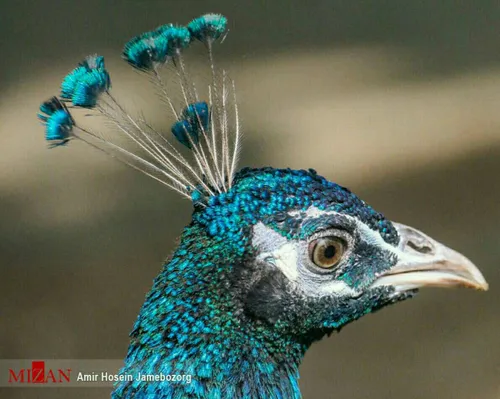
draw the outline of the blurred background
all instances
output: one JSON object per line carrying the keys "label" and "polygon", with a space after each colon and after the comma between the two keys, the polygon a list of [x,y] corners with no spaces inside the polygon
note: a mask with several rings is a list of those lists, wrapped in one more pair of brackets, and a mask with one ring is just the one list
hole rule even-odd
{"label": "blurred background", "polygon": [[[125,355],[130,330],[145,296],[165,257],[174,249],[176,237],[190,218],[190,204],[156,183],[76,141],[63,148],[48,151],[36,114],[39,103],[58,92],[61,78],[89,53],[105,55],[117,97],[146,111],[157,123],[169,124],[145,79],[134,72],[119,58],[123,44],[134,35],[167,22],[185,23],[204,12],[221,12],[229,18],[230,35],[216,50],[217,58],[236,80],[245,135],[241,166],[313,167],[326,177],[348,187],[392,220],[411,225],[467,255],[480,267],[491,286],[487,294],[463,290],[425,290],[415,299],[364,318],[311,348],[302,366],[300,384],[305,398],[500,398],[500,230],[500,2],[491,0],[300,1],[216,1],[0,0],[0,358],[122,359]],[[2,389],[1,398],[109,398],[109,389]]]}

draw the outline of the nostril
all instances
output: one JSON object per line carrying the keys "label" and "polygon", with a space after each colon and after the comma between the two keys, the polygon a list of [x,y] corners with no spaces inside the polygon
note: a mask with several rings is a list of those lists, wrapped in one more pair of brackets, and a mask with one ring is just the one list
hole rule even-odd
{"label": "nostril", "polygon": [[410,241],[407,241],[406,245],[416,251],[423,254],[431,254],[433,251],[432,247],[423,243],[416,243],[412,241],[408,240]]}

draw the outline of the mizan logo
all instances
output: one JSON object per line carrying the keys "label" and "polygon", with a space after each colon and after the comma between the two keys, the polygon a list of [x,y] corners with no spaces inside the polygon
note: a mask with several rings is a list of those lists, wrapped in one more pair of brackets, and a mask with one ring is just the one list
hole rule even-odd
{"label": "mizan logo", "polygon": [[46,369],[45,365],[45,361],[32,361],[31,368],[18,369],[18,370],[9,369],[9,378],[8,382],[12,384],[18,383],[19,384],[52,384],[69,383],[70,381],[71,369]]}

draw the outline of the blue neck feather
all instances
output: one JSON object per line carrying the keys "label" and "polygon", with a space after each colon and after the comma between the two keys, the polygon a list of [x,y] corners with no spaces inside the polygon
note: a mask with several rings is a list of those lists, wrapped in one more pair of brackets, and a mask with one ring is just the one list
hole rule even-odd
{"label": "blue neck feather", "polygon": [[242,311],[240,300],[229,287],[234,265],[242,260],[230,255],[238,252],[229,245],[221,245],[196,224],[185,229],[180,246],[155,281],[131,333],[131,343],[122,373],[135,375],[139,372],[143,374],[188,374],[192,376],[191,383],[180,382],[173,383],[125,381],[116,387],[113,398],[140,398],[144,397],[167,398],[188,398],[192,397],[221,398],[300,398],[298,383],[298,368],[307,346],[272,332],[266,326],[249,323]]}
{"label": "blue neck feather", "polygon": [[[296,171],[265,168],[258,170],[243,170],[237,174],[234,185],[230,191],[210,198],[206,207],[199,205],[193,197],[195,208],[191,224],[185,228],[180,245],[154,282],[131,333],[131,343],[122,373],[132,375],[141,374],[183,374],[192,376],[191,383],[178,383],[126,381],[118,383],[113,394],[113,398],[275,398],[300,398],[298,383],[298,367],[307,349],[313,341],[372,310],[377,308],[377,298],[371,298],[372,303],[334,304],[330,301],[309,303],[292,295],[286,298],[287,304],[279,304],[277,313],[283,313],[279,306],[294,306],[298,320],[269,316],[266,320],[252,315],[252,309],[262,309],[261,302],[265,292],[257,292],[248,307],[241,282],[249,281],[255,253],[251,245],[251,228],[260,219],[273,226],[272,219],[275,215],[293,209],[307,209],[310,205],[321,208],[332,207],[362,218],[379,230],[388,242],[397,240],[397,235],[391,225],[349,191],[319,176],[313,171]],[[348,318],[341,311],[347,308],[352,312]],[[269,300],[265,303],[264,313],[270,310]],[[324,326],[317,331],[309,327],[318,325]],[[321,325],[323,319],[332,321]],[[291,232],[281,232],[288,237]]]}

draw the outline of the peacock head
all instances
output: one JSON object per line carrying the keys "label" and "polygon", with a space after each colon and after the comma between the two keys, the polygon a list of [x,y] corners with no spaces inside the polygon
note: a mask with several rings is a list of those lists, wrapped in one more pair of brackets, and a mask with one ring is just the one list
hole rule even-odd
{"label": "peacock head", "polygon": [[[171,114],[169,131],[154,126],[141,115],[135,116],[124,107],[111,91],[111,80],[102,56],[90,55],[64,78],[59,98],[55,97],[41,104],[39,117],[46,129],[46,138],[54,148],[75,141],[84,142],[156,180],[192,202],[194,209],[192,222],[185,229],[178,248],[157,278],[136,322],[126,363],[130,369],[138,367],[155,370],[159,363],[167,370],[176,361],[176,366],[196,371],[200,381],[207,381],[214,371],[210,360],[226,356],[219,369],[230,375],[237,369],[238,381],[224,389],[240,389],[244,398],[251,389],[267,386],[257,382],[249,389],[246,377],[249,352],[256,360],[254,379],[288,381],[292,388],[283,389],[279,397],[298,397],[296,381],[298,363],[310,343],[368,313],[413,296],[421,286],[464,286],[485,290],[489,287],[478,269],[466,258],[415,229],[388,220],[347,189],[329,181],[313,171],[268,168],[236,170],[241,141],[240,122],[234,82],[214,64],[213,46],[226,38],[227,18],[218,14],[206,14],[185,25],[166,24],[131,39],[123,48],[123,58],[134,68],[150,80]],[[195,87],[183,53],[200,41],[207,52],[211,81],[205,88]],[[280,378],[271,364],[277,354],[289,356],[294,347],[293,367],[285,369],[292,377]],[[94,131],[83,122],[88,115],[97,115],[108,121],[109,132]],[[125,385],[117,389],[118,398],[124,390],[139,391],[138,387]],[[220,379],[212,379],[213,392],[219,392]],[[256,347],[256,338],[271,345]],[[193,383],[192,392],[204,390]],[[234,397],[230,394],[216,396],[209,397]]]}
{"label": "peacock head", "polygon": [[237,173],[231,189],[217,196],[213,196],[202,207],[195,201],[194,223],[201,225],[209,238],[214,239],[213,247],[220,247],[227,262],[233,264],[230,289],[240,299],[243,314],[254,324],[272,326],[273,330],[308,344],[362,316],[390,304],[412,297],[420,287],[433,286],[447,287],[462,286],[485,290],[489,287],[480,272],[467,258],[411,227],[389,221],[349,190],[322,177],[313,170],[263,169],[244,169]]}

